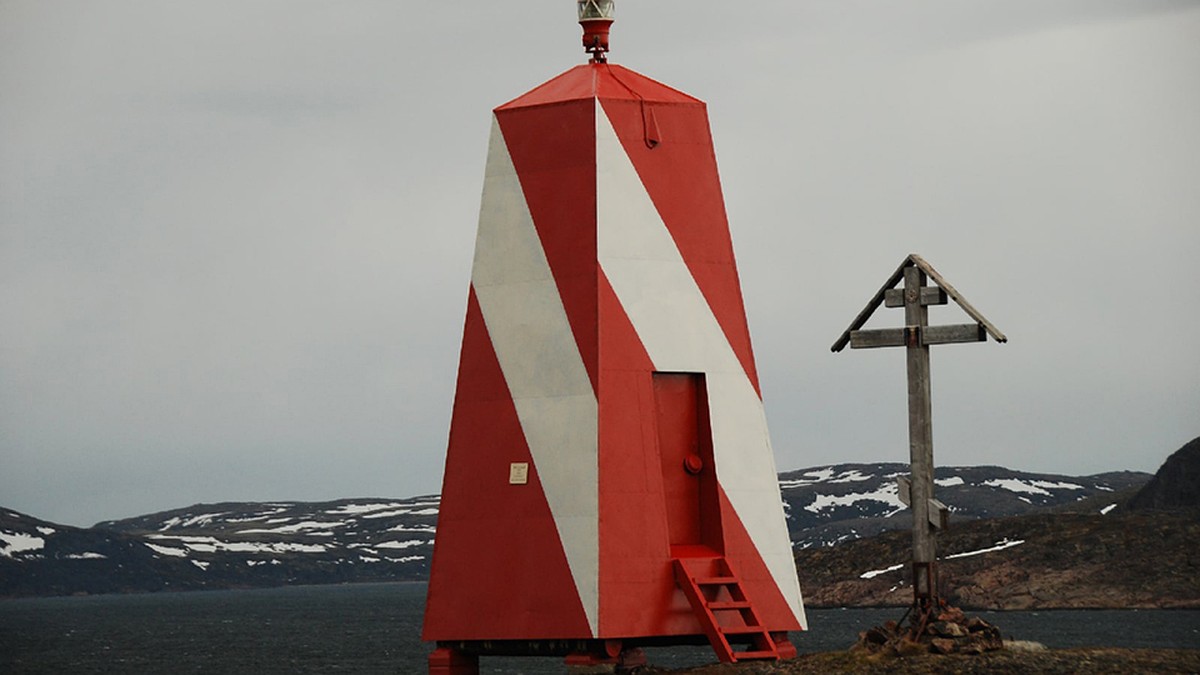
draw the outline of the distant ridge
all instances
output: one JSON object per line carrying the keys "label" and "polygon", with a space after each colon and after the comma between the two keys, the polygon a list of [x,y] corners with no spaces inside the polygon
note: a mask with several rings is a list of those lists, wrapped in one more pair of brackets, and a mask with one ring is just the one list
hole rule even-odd
{"label": "distant ridge", "polygon": [[[791,537],[795,548],[824,547],[875,535],[884,531],[908,528],[910,516],[900,500],[896,478],[908,474],[908,465],[897,463],[843,464],[786,472],[779,476]],[[951,522],[1032,514],[1050,509],[1067,509],[1097,501],[1100,509],[1119,502],[1118,496],[1145,485],[1151,475],[1139,472],[1112,472],[1080,477],[1022,472],[996,466],[968,467],[940,467],[935,470],[936,496],[951,509]]]}
{"label": "distant ridge", "polygon": [[206,503],[117,521],[106,521],[86,529],[52,524],[9,510],[0,510],[0,596],[58,595],[281,586],[285,585],[420,580],[427,575],[439,502],[437,495],[402,499],[350,499],[325,502]]}
{"label": "distant ridge", "polygon": [[[78,528],[52,523],[0,508],[0,597],[261,587],[302,584],[424,580],[427,576],[440,500],[435,494],[404,499],[347,499],[325,502],[287,502],[203,504]],[[779,480],[794,548],[814,550],[908,526],[901,509],[894,477],[907,471],[906,464],[877,463],[828,465],[783,473]],[[1116,503],[1119,493],[1139,488],[1151,478],[1148,473],[1120,472],[1081,477],[1028,473],[996,467],[941,467],[936,474],[938,497],[952,508],[952,522],[1080,508],[1096,513]]]}

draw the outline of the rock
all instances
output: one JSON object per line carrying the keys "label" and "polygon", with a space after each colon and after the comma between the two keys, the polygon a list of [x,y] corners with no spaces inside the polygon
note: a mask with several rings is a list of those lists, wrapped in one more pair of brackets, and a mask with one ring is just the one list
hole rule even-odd
{"label": "rock", "polygon": [[991,627],[987,630],[971,634],[971,644],[979,646],[983,651],[996,651],[1004,648],[1004,644],[999,629],[994,627]]}
{"label": "rock", "polygon": [[962,654],[973,655],[978,655],[982,654],[986,651],[988,651],[984,646],[974,641],[970,641],[968,642],[957,645],[957,652]]}
{"label": "rock", "polygon": [[887,643],[891,636],[891,632],[885,632],[885,630],[878,627],[874,627],[860,633],[859,636],[859,641],[863,643],[867,643],[875,645],[882,645]]}
{"label": "rock", "polygon": [[964,636],[968,633],[967,629],[957,623],[946,621],[936,621],[928,626],[927,632],[933,635],[955,638]]}
{"label": "rock", "polygon": [[930,640],[930,646],[933,652],[935,653],[944,655],[953,653],[956,649],[956,644],[954,640],[947,638],[934,638]]}

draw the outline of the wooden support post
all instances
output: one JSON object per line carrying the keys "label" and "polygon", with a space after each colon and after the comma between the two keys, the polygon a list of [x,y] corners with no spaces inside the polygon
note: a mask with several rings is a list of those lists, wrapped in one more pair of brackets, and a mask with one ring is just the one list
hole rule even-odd
{"label": "wooden support post", "polygon": [[936,585],[933,566],[936,560],[936,546],[929,516],[929,501],[933,496],[933,458],[929,347],[918,338],[928,322],[928,308],[920,300],[926,277],[925,273],[915,265],[904,270],[905,321],[910,338],[906,347],[911,478],[911,507],[913,511],[913,563],[914,599],[919,608],[926,609],[936,603]]}

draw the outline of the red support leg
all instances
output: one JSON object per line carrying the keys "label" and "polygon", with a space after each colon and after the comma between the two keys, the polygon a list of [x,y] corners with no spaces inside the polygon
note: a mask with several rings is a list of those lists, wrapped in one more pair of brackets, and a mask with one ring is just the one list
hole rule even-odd
{"label": "red support leg", "polygon": [[588,675],[606,673],[627,673],[647,664],[647,660],[642,650],[637,648],[625,649],[619,640],[605,641],[603,652],[577,652],[566,655],[564,662],[567,667],[567,672],[576,675]]}
{"label": "red support leg", "polygon": [[463,653],[447,647],[439,647],[432,652],[429,657],[429,675],[479,675],[479,660],[478,656]]}
{"label": "red support leg", "polygon": [[771,638],[775,645],[777,651],[781,660],[786,660],[794,658],[798,655],[798,650],[790,641],[786,632],[781,633],[771,633]]}

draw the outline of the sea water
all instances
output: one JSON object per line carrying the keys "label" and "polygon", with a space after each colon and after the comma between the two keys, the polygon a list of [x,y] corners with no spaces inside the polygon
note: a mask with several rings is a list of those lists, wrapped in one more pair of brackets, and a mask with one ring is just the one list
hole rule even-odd
{"label": "sea water", "polygon": [[[424,583],[294,587],[252,590],[0,600],[0,673],[120,673],[143,674],[180,673],[357,673],[418,674],[426,672],[426,658],[432,646],[419,641],[425,594]],[[1200,648],[1200,610],[1063,610],[1028,612],[971,612],[998,626],[1007,639],[1035,640],[1051,647],[1105,646],[1123,647]],[[791,635],[801,653],[844,649],[854,642],[859,631],[901,616],[900,609],[826,609],[808,611],[810,631]],[[505,675],[562,673],[565,669],[558,658],[483,658],[480,671]],[[715,662],[712,650],[704,647],[646,650],[652,664],[678,667]]]}

